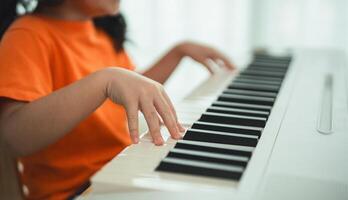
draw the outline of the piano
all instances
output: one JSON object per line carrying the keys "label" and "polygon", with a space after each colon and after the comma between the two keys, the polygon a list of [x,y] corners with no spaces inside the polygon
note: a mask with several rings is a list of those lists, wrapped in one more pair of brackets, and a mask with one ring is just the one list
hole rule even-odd
{"label": "piano", "polygon": [[287,55],[255,54],[247,65],[238,74],[222,71],[212,76],[176,105],[179,119],[187,129],[184,138],[178,141],[170,138],[168,131],[163,126],[162,133],[166,143],[162,146],[155,146],[146,132],[142,135],[139,144],[128,147],[101,170],[92,177],[92,192],[86,197],[101,197],[139,199],[179,199],[260,199],[265,200],[278,199],[348,199],[348,70],[344,53],[333,50],[316,50],[298,49]]}

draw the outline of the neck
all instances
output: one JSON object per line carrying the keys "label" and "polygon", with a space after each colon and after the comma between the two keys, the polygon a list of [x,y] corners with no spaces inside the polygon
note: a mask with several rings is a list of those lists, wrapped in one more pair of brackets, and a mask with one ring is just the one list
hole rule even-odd
{"label": "neck", "polygon": [[42,14],[46,16],[58,19],[69,20],[75,20],[82,21],[89,20],[92,18],[91,17],[82,12],[69,3],[69,1],[63,1],[65,2],[60,5],[54,6],[43,6],[38,8],[37,13]]}

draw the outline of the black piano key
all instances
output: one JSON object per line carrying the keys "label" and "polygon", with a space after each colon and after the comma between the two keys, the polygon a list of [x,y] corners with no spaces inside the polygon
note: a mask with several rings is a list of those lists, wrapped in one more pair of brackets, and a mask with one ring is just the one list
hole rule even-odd
{"label": "black piano key", "polygon": [[243,71],[239,74],[244,75],[252,75],[266,77],[272,77],[279,78],[283,79],[284,78],[284,74],[280,73],[270,72],[254,71],[250,70],[246,70],[244,71]]}
{"label": "black piano key", "polygon": [[267,118],[251,117],[236,115],[217,114],[205,113],[200,117],[199,121],[217,123],[221,124],[236,125],[250,126],[259,127],[265,127],[266,119]]}
{"label": "black piano key", "polygon": [[253,54],[253,59],[256,60],[262,59],[262,60],[278,62],[289,62],[293,59],[292,58],[291,56],[280,56],[265,54],[255,54],[254,56]]}
{"label": "black piano key", "polygon": [[225,109],[209,108],[206,111],[206,112],[213,113],[231,114],[236,115],[241,115],[250,116],[259,117],[268,118],[269,115],[267,114],[253,112],[249,111],[251,112],[244,111],[246,112],[242,111],[238,111],[237,109],[228,109],[230,110]]}
{"label": "black piano key", "polygon": [[232,84],[235,83],[245,83],[258,84],[267,85],[280,86],[281,84],[281,82],[267,81],[261,80],[247,79],[243,78],[245,79],[241,78],[238,78],[234,79]]}
{"label": "black piano key", "polygon": [[271,61],[259,59],[257,60],[255,60],[248,65],[256,65],[262,67],[275,67],[280,68],[286,70],[290,67],[289,66],[290,62],[276,61]]}
{"label": "black piano key", "polygon": [[280,82],[280,84],[283,80],[283,78],[270,77],[266,77],[254,75],[245,75],[241,74],[237,77],[243,79],[244,79],[244,78],[256,80],[260,80],[273,81]]}
{"label": "black piano key", "polygon": [[238,83],[234,83],[228,86],[229,89],[236,89],[249,90],[265,92],[271,92],[278,93],[280,87],[278,86],[261,85],[257,84]]}
{"label": "black piano key", "polygon": [[247,95],[251,96],[266,97],[270,97],[275,98],[277,97],[277,93],[269,92],[265,92],[253,91],[247,90],[231,89],[227,89],[223,91],[223,94],[234,94]]}
{"label": "black piano key", "polygon": [[286,63],[290,62],[292,58],[289,56],[275,56],[260,54],[256,54],[258,55],[254,55],[254,62],[258,60],[264,60],[270,62],[288,62]]}
{"label": "black piano key", "polygon": [[253,152],[247,151],[236,150],[221,148],[211,147],[196,145],[182,143],[178,142],[175,146],[174,148],[181,149],[193,150],[206,152],[223,154],[230,155],[238,155],[240,156],[251,157],[252,153]]}
{"label": "black piano key", "polygon": [[222,94],[222,95],[218,97],[218,101],[233,102],[244,103],[248,104],[267,105],[271,106],[273,105],[275,100],[274,98],[264,97],[259,97],[243,95],[224,94]]}
{"label": "black piano key", "polygon": [[177,158],[191,160],[202,161],[212,163],[222,164],[229,165],[246,167],[247,163],[247,161],[228,160],[228,159],[215,158],[202,156],[185,154],[173,152],[169,152],[167,156],[169,158]]}
{"label": "black piano key", "polygon": [[286,73],[288,69],[287,68],[272,66],[263,66],[256,64],[252,64],[248,66],[247,69],[260,70],[266,71],[270,71],[279,72]]}
{"label": "black piano key", "polygon": [[250,72],[259,74],[264,75],[264,74],[277,76],[281,78],[285,76],[286,72],[282,72],[271,70],[273,71],[269,70],[265,70],[256,68],[248,68],[243,71],[241,72],[245,73],[249,73]]}
{"label": "black piano key", "polygon": [[223,144],[238,145],[255,147],[258,141],[258,140],[254,138],[240,137],[233,136],[227,135],[214,134],[196,131],[194,130],[188,130],[183,138],[185,140],[191,140],[196,141],[207,142]]}
{"label": "black piano key", "polygon": [[220,107],[225,108],[233,108],[246,109],[262,111],[269,112],[271,110],[271,106],[266,106],[251,104],[238,103],[230,102],[226,102],[217,101],[213,102],[212,106]]}
{"label": "black piano key", "polygon": [[262,132],[262,129],[251,129],[252,127],[249,128],[249,129],[245,127],[241,127],[235,126],[236,127],[230,126],[226,126],[218,124],[196,122],[196,123],[193,124],[191,128],[194,129],[199,129],[206,130],[226,132],[242,134],[253,135],[260,137]]}
{"label": "black piano key", "polygon": [[257,62],[253,62],[247,66],[252,66],[265,67],[269,67],[279,69],[286,70],[288,67],[288,63],[283,63],[269,62],[255,61]]}
{"label": "black piano key", "polygon": [[218,178],[234,180],[238,181],[241,177],[242,176],[242,172],[238,172],[228,171],[203,167],[192,166],[166,162],[162,161],[156,170],[169,172],[173,172],[186,174],[193,175],[198,175],[211,177]]}

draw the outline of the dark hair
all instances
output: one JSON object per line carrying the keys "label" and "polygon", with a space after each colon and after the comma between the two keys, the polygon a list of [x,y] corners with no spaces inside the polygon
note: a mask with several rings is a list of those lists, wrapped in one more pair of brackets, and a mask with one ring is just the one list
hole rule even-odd
{"label": "dark hair", "polygon": [[[114,45],[116,51],[122,51],[124,47],[124,43],[126,40],[126,31],[127,27],[125,19],[122,14],[119,14],[114,16],[106,16],[98,17],[93,19],[94,25],[104,31],[113,39]],[[20,4],[27,10],[27,6],[23,0],[0,0],[0,40],[8,28],[15,19],[19,16],[17,13],[17,5]],[[38,8],[45,6],[54,6],[58,5],[65,0],[38,0]]]}

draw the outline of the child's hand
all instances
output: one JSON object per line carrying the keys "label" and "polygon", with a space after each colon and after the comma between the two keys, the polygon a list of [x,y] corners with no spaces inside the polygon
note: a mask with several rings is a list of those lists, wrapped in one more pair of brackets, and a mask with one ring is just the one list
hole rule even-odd
{"label": "child's hand", "polygon": [[218,65],[222,67],[224,67],[231,70],[235,69],[235,66],[231,63],[227,57],[217,50],[211,47],[191,42],[185,42],[180,44],[175,48],[183,57],[186,56],[190,57],[207,68],[210,73],[213,73],[213,70],[209,62],[209,61],[213,61],[214,62]]}
{"label": "child's hand", "polygon": [[133,143],[138,143],[139,139],[138,126],[138,111],[140,110],[144,115],[146,120],[152,137],[155,144],[159,145],[163,144],[163,139],[160,132],[160,120],[159,116],[162,118],[165,125],[174,139],[178,139],[182,137],[180,133],[185,130],[178,122],[176,112],[171,102],[162,85],[152,80],[131,71],[120,68],[109,68],[105,70],[108,75],[108,82],[106,90],[106,96],[111,99],[115,103],[120,104],[124,106],[127,113],[129,129]]}

